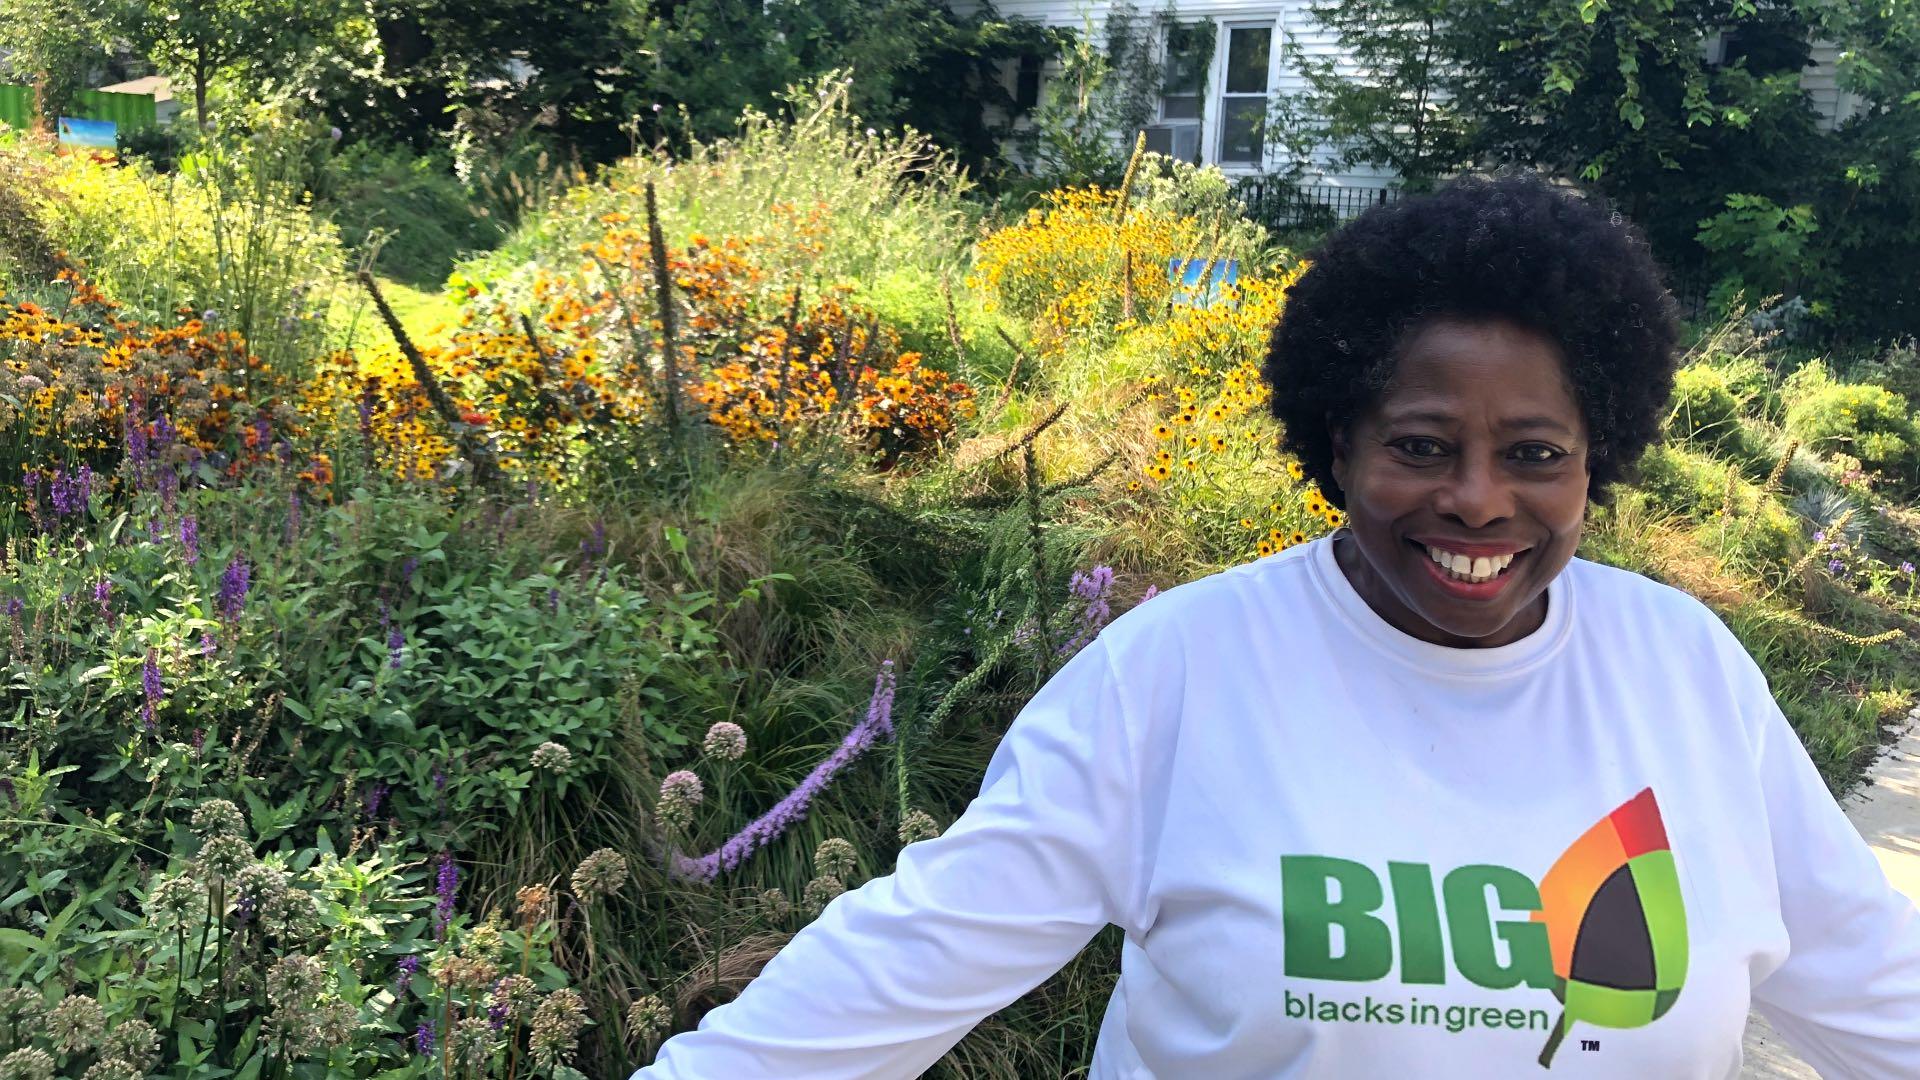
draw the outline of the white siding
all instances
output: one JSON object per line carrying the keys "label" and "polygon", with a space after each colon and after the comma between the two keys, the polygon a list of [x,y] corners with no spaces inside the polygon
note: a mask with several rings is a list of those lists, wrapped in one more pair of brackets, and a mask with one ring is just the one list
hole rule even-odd
{"label": "white siding", "polygon": [[[1277,30],[1271,84],[1276,93],[1291,94],[1308,89],[1301,74],[1280,56],[1279,42],[1283,36],[1313,57],[1336,57],[1337,71],[1360,74],[1357,64],[1339,59],[1336,36],[1312,18],[1307,0],[1178,0],[1176,16],[1184,20],[1210,18],[1221,24],[1248,21],[1271,21]],[[1858,110],[1857,99],[1835,86],[1836,44],[1815,40],[1810,62],[1800,78],[1825,129],[1831,130]],[[1027,19],[1047,25],[1081,28],[1090,13],[1097,32],[1115,4],[1110,0],[996,0],[995,9],[1002,17]],[[1339,186],[1380,187],[1392,183],[1392,172],[1363,166],[1351,171],[1336,171],[1327,148],[1319,148],[1309,164],[1309,181]],[[1204,160],[1213,161],[1218,153],[1218,88],[1221,82],[1223,57],[1216,48],[1215,65],[1209,80],[1209,99],[1203,114]],[[1134,10],[1142,18],[1151,18],[1162,9],[1157,0],[1136,0]],[[1703,44],[1703,54],[1714,57],[1719,35],[1715,34]],[[1269,148],[1268,169],[1279,167],[1277,148]],[[1058,64],[1048,64],[1042,80],[1049,80],[1058,74]],[[1229,166],[1222,169],[1232,175],[1260,171]],[[978,6],[967,0],[958,0],[956,7],[965,12]],[[1116,132],[1116,145],[1124,148],[1125,136]]]}

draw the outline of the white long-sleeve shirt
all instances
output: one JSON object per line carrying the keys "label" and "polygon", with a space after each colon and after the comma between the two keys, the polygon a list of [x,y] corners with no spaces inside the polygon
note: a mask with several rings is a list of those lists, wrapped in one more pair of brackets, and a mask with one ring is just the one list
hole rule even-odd
{"label": "white long-sleeve shirt", "polygon": [[1520,1076],[1543,1072],[1572,1077],[1736,1078],[1749,1006],[1754,1005],[1826,1076],[1920,1079],[1920,912],[1896,891],[1827,791],[1749,654],[1711,611],[1684,591],[1577,557],[1550,583],[1545,624],[1505,647],[1461,650],[1423,642],[1386,623],[1352,588],[1325,537],[1165,592],[1117,619],[1061,669],[1019,714],[989,763],[979,796],[943,836],[905,847],[893,872],[836,898],[738,997],[670,1041],[633,1080],[725,1080],[916,1077],[982,1019],[1047,979],[1109,922],[1125,929],[1121,976],[1104,1018],[1090,1074],[1093,1080]]}

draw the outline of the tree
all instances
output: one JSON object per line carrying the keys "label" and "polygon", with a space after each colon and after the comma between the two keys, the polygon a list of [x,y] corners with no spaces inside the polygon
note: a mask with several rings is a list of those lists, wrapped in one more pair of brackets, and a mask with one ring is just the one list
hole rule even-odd
{"label": "tree", "polygon": [[103,62],[124,11],[110,0],[0,0],[0,50],[5,50],[3,65],[10,77],[33,87],[35,111],[43,128],[49,131],[83,85],[89,70]]}
{"label": "tree", "polygon": [[370,37],[371,25],[344,0],[145,0],[132,24],[136,38],[159,67],[185,75],[193,86],[196,123],[204,130],[208,125],[207,103],[210,85],[217,76],[231,73],[246,81],[290,82],[290,72],[314,66],[319,59]]}
{"label": "tree", "polygon": [[1332,0],[1311,6],[1311,14],[1333,34],[1340,47],[1339,57],[1314,55],[1301,47],[1299,35],[1289,35],[1283,52],[1310,88],[1279,103],[1279,117],[1296,120],[1299,132],[1308,143],[1333,147],[1333,161],[1345,169],[1364,164],[1389,168],[1408,190],[1423,190],[1465,161],[1467,123],[1445,91],[1452,73],[1442,39],[1444,19],[1455,5],[1447,0]]}

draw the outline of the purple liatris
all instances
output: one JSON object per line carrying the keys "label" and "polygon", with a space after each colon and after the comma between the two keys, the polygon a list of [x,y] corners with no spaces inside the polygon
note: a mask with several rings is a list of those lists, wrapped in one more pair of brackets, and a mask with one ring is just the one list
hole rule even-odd
{"label": "purple liatris", "polygon": [[150,648],[147,652],[142,671],[142,685],[144,697],[143,718],[148,731],[155,730],[155,707],[164,697],[164,690],[156,650]]}
{"label": "purple liatris", "polygon": [[865,718],[850,731],[837,749],[819,763],[790,794],[715,850],[697,859],[676,855],[671,862],[672,873],[682,877],[711,881],[722,870],[732,870],[758,849],[778,837],[795,822],[805,816],[811,803],[838,773],[867,750],[880,736],[893,736],[891,713],[896,691],[893,663],[890,659],[881,665]]}
{"label": "purple liatris", "polygon": [[368,796],[365,810],[367,818],[372,819],[377,817],[381,804],[390,791],[390,785],[384,782],[378,782],[373,787]]}
{"label": "purple liatris", "polygon": [[189,515],[181,519],[179,529],[179,538],[183,548],[186,564],[190,567],[196,565],[199,559],[199,531],[196,517]]}
{"label": "purple liatris", "polygon": [[1079,624],[1072,638],[1059,647],[1057,652],[1064,655],[1076,652],[1095,637],[1111,618],[1111,608],[1108,593],[1114,580],[1114,572],[1111,567],[1100,565],[1085,571],[1076,571],[1071,577],[1069,587],[1072,594],[1084,602]]}
{"label": "purple liatris", "polygon": [[229,563],[222,575],[220,587],[216,603],[219,611],[230,621],[237,619],[242,612],[250,584],[250,567],[243,557],[236,555]]}

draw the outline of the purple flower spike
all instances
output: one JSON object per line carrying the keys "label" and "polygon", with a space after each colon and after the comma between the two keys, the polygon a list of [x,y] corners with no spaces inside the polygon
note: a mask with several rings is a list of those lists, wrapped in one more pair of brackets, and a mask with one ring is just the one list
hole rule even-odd
{"label": "purple flower spike", "polygon": [[454,913],[459,877],[458,868],[450,854],[442,852],[436,882],[436,891],[438,898],[434,916],[436,940],[443,939],[446,927]]}
{"label": "purple flower spike", "polygon": [[242,612],[250,584],[250,567],[243,557],[235,556],[228,565],[222,576],[217,602],[218,609],[228,621],[236,620]]}
{"label": "purple flower spike", "polygon": [[102,577],[96,584],[94,590],[94,598],[99,608],[104,622],[110,630],[115,625],[116,617],[111,605],[112,587],[109,579]]}
{"label": "purple flower spike", "polygon": [[838,748],[818,764],[800,784],[770,810],[743,829],[717,849],[697,859],[675,854],[670,865],[675,876],[706,881],[712,881],[721,871],[735,869],[755,851],[782,835],[793,823],[805,817],[811,803],[838,773],[872,746],[879,737],[893,735],[891,715],[896,690],[893,661],[887,660],[881,666],[865,718],[850,731]]}
{"label": "purple flower spike", "polygon": [[396,623],[390,630],[387,642],[390,654],[390,667],[397,670],[403,666],[404,648],[404,638],[400,628]]}
{"label": "purple flower spike", "polygon": [[185,555],[186,564],[190,567],[196,565],[199,559],[199,533],[197,519],[191,515],[181,518],[179,536]]}
{"label": "purple flower spike", "polygon": [[142,712],[146,728],[150,732],[156,729],[155,705],[164,699],[164,690],[156,650],[149,648],[143,665],[142,684],[145,699]]}

